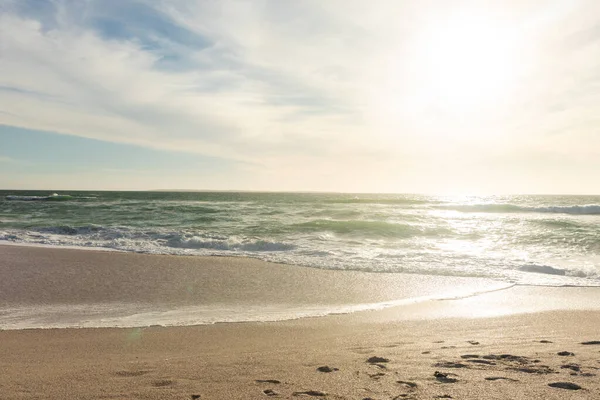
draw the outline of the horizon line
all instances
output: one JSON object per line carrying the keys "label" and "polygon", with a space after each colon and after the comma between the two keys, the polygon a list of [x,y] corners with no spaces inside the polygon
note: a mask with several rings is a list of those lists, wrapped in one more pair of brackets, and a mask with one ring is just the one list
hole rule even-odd
{"label": "horizon line", "polygon": [[145,189],[139,190],[117,189],[10,189],[0,188],[1,192],[15,191],[28,192],[101,192],[158,193],[254,193],[258,194],[262,193],[283,194],[346,194],[363,195],[367,194],[386,195],[419,195],[426,196],[475,197],[498,196],[600,196],[600,194],[562,193],[488,193],[484,194],[480,193],[445,193],[423,192],[390,192],[330,191],[308,190],[250,190],[228,189]]}

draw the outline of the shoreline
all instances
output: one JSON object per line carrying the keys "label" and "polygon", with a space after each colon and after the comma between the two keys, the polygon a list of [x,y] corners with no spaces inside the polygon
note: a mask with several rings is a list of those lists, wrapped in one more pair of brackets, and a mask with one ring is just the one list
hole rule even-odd
{"label": "shoreline", "polygon": [[[109,248],[97,247],[71,246],[52,245],[48,244],[32,243],[28,243],[16,242],[8,240],[0,240],[0,246],[23,247],[43,248],[52,249],[66,249],[70,250],[93,251],[104,251],[109,252],[130,253],[123,250]],[[155,255],[161,255],[160,253]]]}
{"label": "shoreline", "polygon": [[[338,271],[271,263],[249,258],[231,257],[200,257],[156,255],[17,246],[0,246],[0,259],[6,265],[0,269],[0,301],[16,319],[22,313],[41,311],[31,319],[49,319],[40,313],[44,311],[59,317],[70,311],[74,314],[80,309],[80,317],[84,319],[87,308],[97,321],[120,317],[143,315],[142,322],[129,321],[143,326],[153,324],[178,325],[178,318],[186,318],[186,326],[198,323],[253,320],[277,320],[300,316],[311,316],[383,307],[441,297],[466,295],[507,286],[503,283],[479,278],[444,277],[351,271]],[[108,314],[102,315],[107,305],[115,306]],[[111,322],[103,322],[104,327]]]}
{"label": "shoreline", "polygon": [[[530,287],[571,287],[594,288],[600,288],[600,283],[596,285],[580,285],[564,284],[560,285],[525,283],[517,283],[504,281],[493,277],[461,275],[447,275],[427,274],[420,272],[395,272],[371,270],[353,269],[329,269],[313,266],[275,261],[264,260],[259,257],[254,257],[247,255],[208,254],[210,255],[154,253],[131,251],[105,247],[93,247],[27,243],[15,242],[8,240],[0,240],[0,246],[31,248],[37,248],[53,250],[69,250],[89,252],[104,252],[124,254],[130,254],[157,257],[160,256],[164,257],[201,258],[221,258],[239,260],[253,260],[264,263],[275,265],[281,265],[305,269],[342,272],[351,272],[369,274],[383,274],[385,275],[394,274],[445,277],[453,278],[453,277],[469,279],[481,279],[504,283],[508,285]],[[553,275],[551,274],[539,273],[543,275]]]}
{"label": "shoreline", "polygon": [[[179,256],[9,245],[0,247],[0,258],[6,265],[0,269],[0,329],[11,330],[38,328],[83,328],[211,325],[215,323],[269,322],[374,311],[396,308],[403,311],[402,319],[413,319],[502,315],[558,310],[600,310],[600,287],[564,287],[521,285],[483,278],[334,270],[279,264],[243,257]],[[506,299],[519,298],[517,302]]]}
{"label": "shoreline", "polygon": [[[600,397],[600,370],[599,345],[582,345],[600,340],[600,288],[514,286],[506,289],[446,300],[432,300],[375,310],[270,322],[245,322],[165,327],[28,329],[0,331],[0,391],[2,399],[168,399],[263,399],[267,397],[293,399],[371,399],[375,400],[448,398],[461,399],[592,399]],[[353,299],[397,299],[400,294],[411,296],[405,285],[418,291],[435,281],[407,275],[318,270],[240,259],[155,256],[124,253],[0,246],[2,298],[9,296],[34,306],[66,299],[79,305],[85,300],[144,298],[154,304],[178,305],[202,301],[246,301],[256,305],[265,300],[264,292],[271,301],[292,297],[300,304],[307,304],[313,295],[325,302]],[[209,282],[201,291],[181,292],[182,284]],[[581,388],[577,390],[548,386],[563,382]],[[462,278],[451,282],[474,283],[482,280]],[[53,275],[58,285],[49,289],[48,280]],[[63,277],[78,284],[64,285]],[[446,276],[439,283],[448,284]]]}
{"label": "shoreline", "polygon": [[[154,329],[176,329],[199,328],[234,325],[251,326],[276,326],[288,323],[309,324],[330,323],[334,321],[343,324],[354,321],[365,323],[408,323],[480,320],[484,321],[489,319],[504,318],[536,317],[538,315],[550,315],[555,313],[596,314],[600,317],[600,291],[595,287],[580,292],[559,293],[563,288],[550,287],[559,291],[546,291],[547,287],[543,287],[538,290],[531,291],[526,287],[515,285],[480,293],[475,293],[459,297],[410,300],[403,304],[386,305],[381,307],[328,313],[320,315],[311,315],[269,320],[218,321],[205,323],[166,325],[157,324],[124,326],[89,326],[0,328],[0,332],[27,332],[38,331],[42,332],[61,331],[124,331]],[[522,303],[533,298],[544,297],[550,303],[544,306],[537,303],[531,303],[527,306]],[[504,291],[512,297],[502,299]],[[563,304],[568,298],[573,304]]]}

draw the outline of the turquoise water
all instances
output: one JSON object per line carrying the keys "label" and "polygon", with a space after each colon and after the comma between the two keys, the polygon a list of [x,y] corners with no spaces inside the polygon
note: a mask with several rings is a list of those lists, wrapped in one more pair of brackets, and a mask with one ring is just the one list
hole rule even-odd
{"label": "turquoise water", "polygon": [[600,286],[600,196],[520,196],[450,197],[415,195],[355,194],[132,192],[45,192],[0,191],[0,242],[109,249],[133,252],[164,254],[244,256],[285,263],[327,269],[341,269],[438,275],[486,277],[520,284]]}

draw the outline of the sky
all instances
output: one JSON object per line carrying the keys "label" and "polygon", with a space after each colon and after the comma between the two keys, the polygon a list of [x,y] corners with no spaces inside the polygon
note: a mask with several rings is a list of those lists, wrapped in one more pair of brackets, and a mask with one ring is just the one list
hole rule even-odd
{"label": "sky", "polygon": [[544,193],[551,194],[600,194],[600,3],[596,1],[564,0],[432,1],[364,0],[0,0],[0,188],[64,190],[84,189],[145,190],[163,189],[378,192],[466,194]]}

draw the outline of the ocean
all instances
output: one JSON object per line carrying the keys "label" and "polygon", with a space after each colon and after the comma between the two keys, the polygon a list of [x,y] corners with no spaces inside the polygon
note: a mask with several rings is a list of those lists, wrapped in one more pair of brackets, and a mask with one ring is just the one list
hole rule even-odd
{"label": "ocean", "polygon": [[0,242],[66,247],[95,248],[154,254],[235,256],[324,269],[417,274],[426,275],[487,278],[513,284],[560,286],[600,286],[600,196],[472,196],[456,197],[389,194],[280,193],[196,192],[80,192],[0,191]]}

